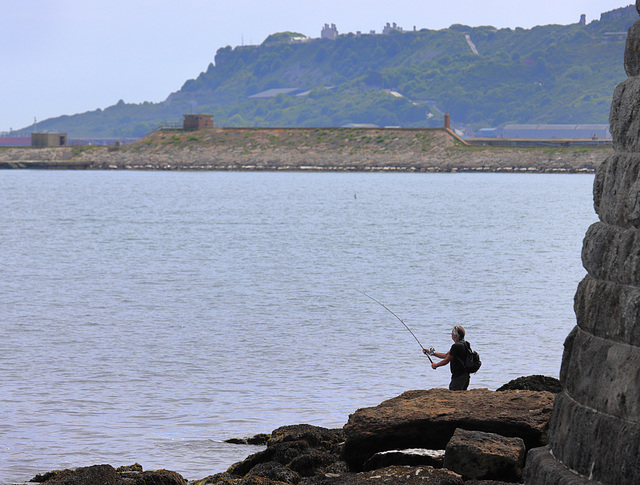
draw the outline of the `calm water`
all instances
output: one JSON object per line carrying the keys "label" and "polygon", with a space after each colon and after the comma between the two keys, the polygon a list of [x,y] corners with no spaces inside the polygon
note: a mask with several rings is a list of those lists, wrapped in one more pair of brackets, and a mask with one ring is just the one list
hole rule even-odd
{"label": "calm water", "polygon": [[107,463],[117,466],[140,462],[145,469],[169,468],[193,480],[222,470],[260,448],[223,444],[222,439],[269,431],[281,425],[303,423],[340,428],[356,408],[375,405],[406,390],[448,386],[449,369],[431,370],[416,341],[392,315],[355,290],[365,291],[383,302],[403,318],[424,345],[447,350],[451,325],[462,324],[484,363],[470,386],[494,389],[517,376],[535,374],[558,375],[563,341],[574,324],[573,295],[584,272],[580,260],[581,240],[594,220],[590,175],[234,173],[0,171],[0,483],[22,481],[51,469]]}

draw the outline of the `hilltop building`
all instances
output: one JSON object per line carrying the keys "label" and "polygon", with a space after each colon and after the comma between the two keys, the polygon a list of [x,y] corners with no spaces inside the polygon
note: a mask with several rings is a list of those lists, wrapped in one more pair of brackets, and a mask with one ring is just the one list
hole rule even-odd
{"label": "hilltop building", "polygon": [[324,26],[321,31],[321,38],[324,39],[336,40],[338,36],[338,31],[336,25],[332,23],[329,27],[329,24],[325,23]]}
{"label": "hilltop building", "polygon": [[404,29],[396,24],[395,22],[391,25],[388,21],[383,29],[383,34],[388,34],[394,31],[400,32],[404,32]]}

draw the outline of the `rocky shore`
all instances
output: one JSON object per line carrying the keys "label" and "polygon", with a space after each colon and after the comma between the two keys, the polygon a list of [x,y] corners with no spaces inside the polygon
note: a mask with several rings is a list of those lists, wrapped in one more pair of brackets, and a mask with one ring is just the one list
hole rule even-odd
{"label": "rocky shore", "polygon": [[320,171],[481,172],[583,173],[593,173],[597,167],[612,151],[611,146],[556,146],[529,148],[469,146],[447,129],[284,128],[280,129],[257,128],[224,128],[195,131],[169,130],[158,131],[130,145],[105,147],[0,148],[0,168],[73,169],[184,170],[257,170]]}
{"label": "rocky shore", "polygon": [[402,484],[441,485],[497,485],[522,481],[528,450],[546,445],[550,418],[556,393],[560,391],[559,381],[550,377],[530,376],[512,381],[496,391],[481,388],[459,393],[443,389],[408,391],[375,407],[357,409],[342,429],[328,429],[304,424],[281,427],[270,433],[244,439],[230,439],[234,443],[266,444],[265,449],[231,466],[227,471],[189,482],[176,472],[166,470],[146,471],[138,464],[117,468],[108,465],[98,465],[71,470],[51,471],[35,477],[31,481],[51,485],[308,485]]}

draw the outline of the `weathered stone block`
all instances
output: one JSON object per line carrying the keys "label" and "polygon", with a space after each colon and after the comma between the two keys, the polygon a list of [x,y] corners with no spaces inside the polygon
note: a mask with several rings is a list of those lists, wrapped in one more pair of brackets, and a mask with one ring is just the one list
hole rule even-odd
{"label": "weathered stone block", "polygon": [[607,158],[598,168],[594,182],[594,207],[602,222],[625,227],[640,227],[640,154],[628,154],[617,153]]}
{"label": "weathered stone block", "polygon": [[375,407],[360,409],[350,416],[344,428],[346,436],[343,454],[345,460],[353,470],[361,469],[363,463],[377,452],[395,449],[412,448],[444,449],[457,428],[495,433],[505,436],[522,438],[528,448],[545,445],[547,428],[555,394],[547,392],[521,391],[506,391],[498,392],[481,389],[459,392],[442,389],[432,389],[406,392]]}
{"label": "weathered stone block", "polygon": [[459,474],[465,479],[501,480],[501,481],[516,482],[520,480],[524,466],[526,450],[523,440],[519,438],[508,438],[492,433],[457,429],[448,444],[445,452],[444,467]]}
{"label": "weathered stone block", "polygon": [[640,230],[633,228],[624,228],[603,223],[594,223],[588,230],[583,243],[582,256],[583,265],[589,273],[599,279],[626,285],[640,285]]}
{"label": "weathered stone block", "polygon": [[580,282],[574,300],[574,309],[576,314],[578,326],[584,330],[598,337],[640,347],[640,288],[600,280],[588,275]]}
{"label": "weathered stone block", "polygon": [[640,152],[640,137],[637,136],[640,131],[640,116],[638,115],[640,106],[640,77],[630,77],[618,85],[614,91],[609,118],[614,150],[618,152],[629,152],[631,153]]}
{"label": "weathered stone block", "polygon": [[625,71],[628,76],[636,76],[640,74],[640,19],[632,25],[628,31],[624,55],[624,65]]}
{"label": "weathered stone block", "polygon": [[554,458],[548,446],[533,449],[528,452],[526,463],[526,468],[524,474],[524,480],[527,485],[593,485],[592,481],[586,478],[580,476],[565,466],[559,461]]}
{"label": "weathered stone block", "polygon": [[[560,460],[564,465],[587,478],[605,484],[640,484],[640,424],[609,415],[579,403],[564,391],[557,396],[550,428],[550,446],[556,459]],[[593,381],[594,391],[599,387],[600,383]],[[527,484],[540,483],[527,480]]]}
{"label": "weathered stone block", "polygon": [[[583,405],[636,424],[640,423],[640,356],[638,348],[595,337],[576,327],[566,339],[560,376],[564,388],[569,395]],[[593,391],[596,384],[598,393]]]}

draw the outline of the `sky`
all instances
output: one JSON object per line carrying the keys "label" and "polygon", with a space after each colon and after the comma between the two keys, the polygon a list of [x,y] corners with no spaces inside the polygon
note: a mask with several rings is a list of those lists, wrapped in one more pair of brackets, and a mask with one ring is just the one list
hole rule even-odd
{"label": "sky", "polygon": [[339,33],[381,31],[385,24],[394,22],[405,29],[444,29],[455,23],[472,26],[491,25],[500,28],[530,28],[537,25],[578,23],[581,14],[586,14],[587,22],[599,19],[601,13],[632,4],[629,0],[439,0],[113,0],[1,0],[0,8],[0,132],[20,129],[49,118],[106,108],[122,100],[128,103],[160,102],[182,87],[186,80],[195,78],[213,62],[216,52],[220,47],[259,44],[271,33],[293,30],[316,39],[325,23],[336,23]]}

